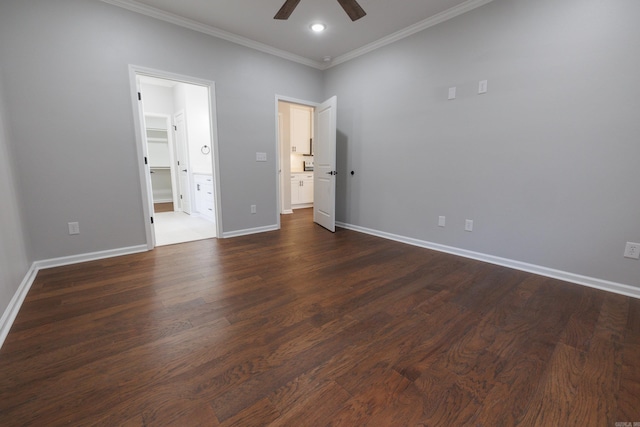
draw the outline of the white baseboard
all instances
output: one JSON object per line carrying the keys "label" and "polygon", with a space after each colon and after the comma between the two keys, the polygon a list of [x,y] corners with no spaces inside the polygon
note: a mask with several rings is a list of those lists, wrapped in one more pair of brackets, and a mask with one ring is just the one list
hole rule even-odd
{"label": "white baseboard", "polygon": [[282,214],[286,214],[287,215],[292,214],[294,213],[292,209],[286,209],[288,210],[284,210],[283,209]]}
{"label": "white baseboard", "polygon": [[308,203],[304,204],[300,204],[292,205],[292,210],[301,209],[311,208],[314,206],[313,203]]}
{"label": "white baseboard", "polygon": [[347,229],[411,245],[434,250],[515,269],[569,282],[610,292],[640,299],[640,288],[624,284],[609,281],[545,267],[467,250],[398,235],[345,223],[340,222],[336,222],[336,226]]}
{"label": "white baseboard", "polygon": [[37,261],[32,264],[0,319],[0,348],[1,348],[32,285],[39,271],[43,269],[73,264],[131,254],[149,251],[146,245],[136,246],[123,248],[77,255],[46,260]]}
{"label": "white baseboard", "polygon": [[255,234],[280,230],[277,224],[267,226],[248,229],[242,230],[238,230],[229,232],[225,232],[222,234],[222,238],[230,238],[242,236],[247,235]]}
{"label": "white baseboard", "polygon": [[62,266],[103,259],[149,251],[147,245],[139,245],[135,246],[122,248],[70,256],[51,259],[38,261],[34,263],[38,270],[42,269]]}
{"label": "white baseboard", "polygon": [[[341,222],[336,222],[336,226],[347,229],[419,247],[421,247],[511,268],[602,290],[640,299],[640,288],[624,284],[613,282],[517,261],[448,246],[371,229]],[[49,268],[149,251],[146,245],[139,245],[130,247],[37,261],[32,264],[5,311],[0,319],[0,348],[1,348],[20,309],[40,269]],[[223,233],[223,238],[228,238],[279,230],[277,225],[268,226]]]}
{"label": "white baseboard", "polygon": [[0,319],[0,348],[1,348],[8,334],[25,299],[27,294],[31,287],[37,275],[38,269],[34,262],[29,269],[10,302]]}

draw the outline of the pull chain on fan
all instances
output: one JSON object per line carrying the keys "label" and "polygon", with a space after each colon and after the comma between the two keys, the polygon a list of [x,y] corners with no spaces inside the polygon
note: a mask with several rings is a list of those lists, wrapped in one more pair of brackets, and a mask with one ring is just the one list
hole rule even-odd
{"label": "pull chain on fan", "polygon": [[[339,3],[353,22],[365,16],[366,12],[362,8],[357,2],[356,0],[338,0]],[[286,0],[281,8],[274,17],[274,19],[283,20],[287,20],[300,2],[300,0]]]}

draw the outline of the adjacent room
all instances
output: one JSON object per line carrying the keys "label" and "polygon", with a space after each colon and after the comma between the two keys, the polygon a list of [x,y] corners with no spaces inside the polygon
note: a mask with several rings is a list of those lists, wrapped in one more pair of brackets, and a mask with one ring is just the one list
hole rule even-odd
{"label": "adjacent room", "polygon": [[0,3],[0,268],[0,425],[353,426],[491,426],[632,425],[640,422],[640,194],[637,183],[640,154],[640,3],[636,0],[362,0],[168,1],[154,0],[20,0]]}

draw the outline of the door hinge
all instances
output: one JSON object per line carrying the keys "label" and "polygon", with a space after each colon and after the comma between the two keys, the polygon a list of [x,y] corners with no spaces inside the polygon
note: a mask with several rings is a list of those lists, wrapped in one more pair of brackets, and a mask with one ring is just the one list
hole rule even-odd
{"label": "door hinge", "polygon": [[151,217],[150,218],[151,224],[154,224],[154,220],[153,216]]}
{"label": "door hinge", "polygon": [[144,161],[145,165],[148,165],[148,162],[147,157],[144,157]]}
{"label": "door hinge", "polygon": [[183,195],[180,195],[180,199],[182,200],[183,199]]}
{"label": "door hinge", "polygon": [[174,130],[177,131],[177,127],[178,126],[174,125]]}
{"label": "door hinge", "polygon": [[142,97],[141,92],[138,92],[138,100],[141,101],[142,99]]}

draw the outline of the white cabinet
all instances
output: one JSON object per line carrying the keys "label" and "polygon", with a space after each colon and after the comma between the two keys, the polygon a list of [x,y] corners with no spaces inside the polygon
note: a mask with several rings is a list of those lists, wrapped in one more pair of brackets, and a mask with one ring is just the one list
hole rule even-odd
{"label": "white cabinet", "polygon": [[309,207],[313,204],[313,173],[295,173],[291,175],[291,202],[292,208]]}
{"label": "white cabinet", "polygon": [[194,174],[195,200],[195,210],[201,215],[211,220],[215,220],[213,179],[212,175],[198,174]]}
{"label": "white cabinet", "polygon": [[290,108],[290,117],[291,125],[290,129],[291,149],[292,153],[308,155],[312,155],[312,143],[311,139],[313,134],[312,131],[312,109],[309,107],[293,105]]}

